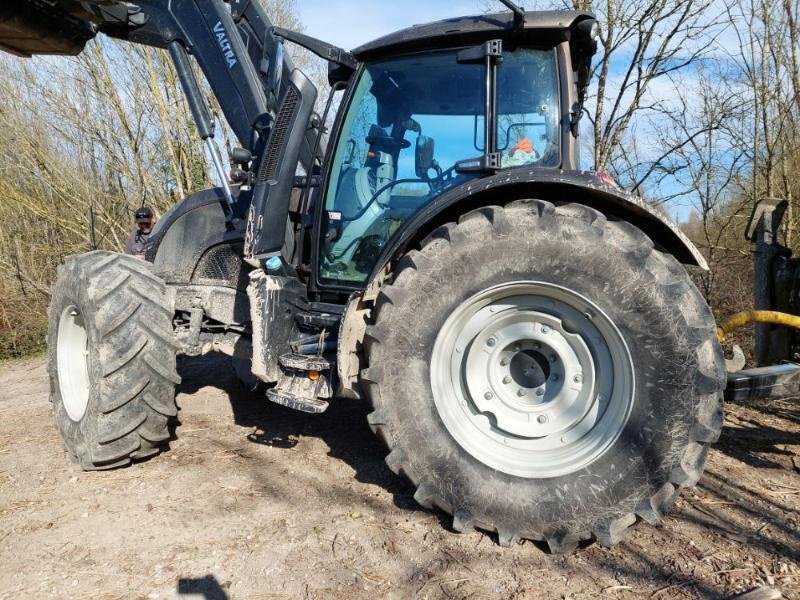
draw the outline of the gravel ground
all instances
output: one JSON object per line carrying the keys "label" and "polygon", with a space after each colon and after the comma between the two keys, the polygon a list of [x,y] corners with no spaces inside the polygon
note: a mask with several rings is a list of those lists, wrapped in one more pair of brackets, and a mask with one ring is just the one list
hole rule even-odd
{"label": "gravel ground", "polygon": [[180,423],[168,452],[126,469],[102,473],[81,473],[65,456],[52,420],[44,360],[37,359],[0,365],[0,598],[434,598],[727,598],[763,585],[781,591],[786,598],[800,599],[800,399],[746,406],[728,405],[725,434],[710,456],[707,472],[696,489],[683,493],[672,514],[656,527],[640,524],[625,542],[609,550],[592,544],[569,556],[551,556],[533,542],[502,550],[488,534],[453,534],[446,516],[419,508],[412,499],[413,490],[390,473],[383,463],[384,451],[366,426],[364,404],[341,399],[323,416],[309,416],[278,407],[240,389],[225,358],[209,357],[180,363],[184,382],[178,397]]}

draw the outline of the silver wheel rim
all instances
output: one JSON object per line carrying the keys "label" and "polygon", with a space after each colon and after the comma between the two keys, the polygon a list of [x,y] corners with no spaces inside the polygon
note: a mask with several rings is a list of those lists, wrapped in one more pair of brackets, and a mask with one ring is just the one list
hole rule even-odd
{"label": "silver wheel rim", "polygon": [[435,406],[448,431],[467,452],[487,466],[508,474],[528,478],[546,478],[566,475],[585,468],[605,453],[619,437],[628,421],[633,404],[634,392],[633,364],[626,342],[612,320],[595,304],[576,292],[549,283],[524,281],[504,284],[486,290],[468,299],[453,312],[438,335],[431,360],[431,381]]}
{"label": "silver wheel rim", "polygon": [[90,391],[88,365],[88,339],[83,318],[80,312],[76,306],[70,305],[62,311],[59,322],[57,345],[57,363],[59,388],[64,407],[70,419],[75,422],[80,421],[86,413]]}

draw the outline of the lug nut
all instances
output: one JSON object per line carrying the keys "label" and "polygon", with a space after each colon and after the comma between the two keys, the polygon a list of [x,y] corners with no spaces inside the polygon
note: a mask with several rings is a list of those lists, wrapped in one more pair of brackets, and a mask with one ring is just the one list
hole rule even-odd
{"label": "lug nut", "polygon": [[541,388],[540,388],[536,390],[536,395],[541,397],[542,396],[545,394],[545,390]]}
{"label": "lug nut", "polygon": [[548,334],[550,332],[550,328],[547,326],[542,326],[541,328],[541,332],[544,334]]}
{"label": "lug nut", "polygon": [[484,394],[484,398],[487,400],[492,400],[494,396],[492,392],[487,392]]}
{"label": "lug nut", "polygon": [[486,343],[487,343],[488,346],[492,347],[496,345],[496,340],[493,338],[489,338]]}
{"label": "lug nut", "polygon": [[540,424],[544,424],[548,422],[548,417],[545,415],[540,415],[539,417],[538,415],[537,422]]}
{"label": "lug nut", "polygon": [[526,390],[522,389],[519,389],[517,393],[517,394],[519,397],[523,397],[527,394]]}
{"label": "lug nut", "polygon": [[581,374],[577,374],[573,377],[573,381],[576,383],[580,383],[584,380],[583,379]]}
{"label": "lug nut", "polygon": [[509,376],[505,376],[503,379],[503,383],[505,384],[509,384],[512,382],[512,378]]}
{"label": "lug nut", "polygon": [[507,357],[505,357],[501,359],[501,364],[502,366],[506,366],[510,363],[510,359]]}

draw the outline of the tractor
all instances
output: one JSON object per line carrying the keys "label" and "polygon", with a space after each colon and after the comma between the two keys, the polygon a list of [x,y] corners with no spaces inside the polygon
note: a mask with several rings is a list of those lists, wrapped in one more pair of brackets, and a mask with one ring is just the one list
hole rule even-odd
{"label": "tractor", "polygon": [[[660,521],[683,489],[700,478],[710,446],[720,436],[726,369],[713,314],[688,275],[687,267],[707,268],[704,258],[678,228],[643,199],[623,191],[606,175],[580,170],[579,133],[600,28],[593,14],[575,11],[529,12],[506,0],[506,11],[414,26],[348,51],[304,34],[274,26],[258,0],[5,0],[0,7],[0,48],[18,55],[76,55],[97,34],[167,50],[222,186],[188,196],[159,219],[143,260],[101,250],[66,258],[58,271],[49,312],[48,356],[52,404],[66,450],[84,470],[113,469],[156,455],[170,439],[170,423],[176,416],[177,356],[225,352],[242,379],[260,384],[266,401],[313,414],[324,413],[331,402],[367,401],[369,425],[386,446],[388,468],[412,482],[418,504],[450,514],[456,532],[479,529],[493,533],[502,547],[526,539],[543,542],[554,553],[567,552],[592,539],[609,546],[620,541],[637,521]],[[293,64],[286,45],[296,45],[328,61],[329,97],[321,103],[312,80]],[[215,96],[237,144],[225,165],[200,73]]]}

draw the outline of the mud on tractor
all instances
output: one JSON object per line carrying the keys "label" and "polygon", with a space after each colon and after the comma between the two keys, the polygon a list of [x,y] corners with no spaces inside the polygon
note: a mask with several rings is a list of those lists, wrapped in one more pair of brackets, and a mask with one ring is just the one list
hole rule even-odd
{"label": "mud on tractor", "polygon": [[[685,486],[695,485],[722,424],[721,395],[727,379],[713,315],[687,274],[686,265],[707,267],[701,255],[678,229],[644,201],[621,190],[606,178],[579,170],[578,132],[599,30],[594,16],[581,12],[526,12],[506,0],[507,12],[420,25],[391,34],[350,52],[305,35],[274,26],[257,0],[5,0],[0,8],[0,47],[17,55],[78,54],[96,34],[167,49],[223,185],[188,197],[160,218],[143,261],[102,250],[67,258],[59,269],[50,309],[49,368],[56,421],[69,453],[85,469],[110,469],[157,454],[170,439],[169,422],[176,417],[177,354],[229,353],[242,378],[264,384],[266,400],[309,413],[324,413],[331,402],[369,401],[369,425],[386,445],[388,468],[412,482],[419,505],[448,512],[455,530],[487,529],[505,546],[522,538],[545,541],[553,552],[567,552],[586,539],[614,545],[638,520],[659,521]],[[296,44],[328,60],[331,91],[324,111],[316,112],[318,90],[284,50],[287,44]],[[231,152],[232,173],[223,164],[212,116],[195,74],[198,64],[240,146]],[[334,126],[325,129],[333,106],[337,106]]]}

